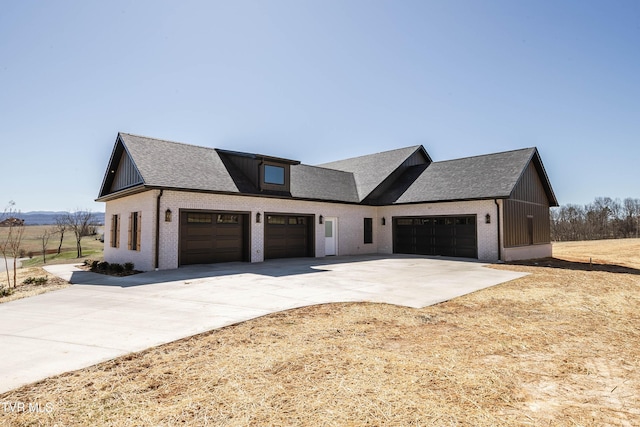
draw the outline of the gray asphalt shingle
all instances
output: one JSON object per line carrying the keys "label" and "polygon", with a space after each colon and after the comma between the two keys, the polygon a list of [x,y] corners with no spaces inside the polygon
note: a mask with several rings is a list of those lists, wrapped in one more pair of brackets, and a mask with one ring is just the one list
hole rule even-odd
{"label": "gray asphalt shingle", "polygon": [[432,163],[394,203],[407,203],[494,198],[508,198],[535,152],[534,147],[512,151]]}
{"label": "gray asphalt shingle", "polygon": [[402,148],[338,161],[317,165],[324,168],[334,169],[353,173],[358,192],[359,200],[362,201],[373,191],[411,155],[421,148],[421,145]]}
{"label": "gray asphalt shingle", "polygon": [[[527,148],[518,150],[419,165],[410,167],[395,178],[394,184],[388,187],[388,182],[377,190],[376,200],[366,200],[365,203],[380,204],[394,204],[499,198],[508,198],[528,164],[534,159],[542,172],[541,178],[547,187],[551,203],[556,201],[535,148]],[[232,162],[224,161],[216,149],[121,133],[119,137],[138,170],[146,187],[168,188],[203,191],[259,195],[260,191]],[[352,203],[361,203],[408,159],[418,150],[423,150],[422,146],[413,146],[314,166],[302,164],[291,164],[290,196],[294,198]],[[108,192],[103,187],[101,195],[106,196]]]}
{"label": "gray asphalt shingle", "polygon": [[155,139],[123,133],[120,133],[120,137],[131,156],[144,181],[144,185],[162,187],[227,192],[239,192],[239,191],[223,164],[217,152],[211,148],[197,146]]}

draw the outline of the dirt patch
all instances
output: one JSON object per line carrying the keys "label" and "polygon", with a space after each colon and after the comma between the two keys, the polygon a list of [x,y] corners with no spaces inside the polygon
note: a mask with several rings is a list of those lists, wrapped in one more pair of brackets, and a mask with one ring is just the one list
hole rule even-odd
{"label": "dirt patch", "polygon": [[[0,413],[0,425],[259,425],[387,425],[391,426],[456,425],[483,426],[590,426],[595,425],[640,426],[640,409],[636,403],[640,392],[640,329],[640,280],[636,274],[539,265],[503,265],[495,267],[530,272],[526,277],[420,310],[381,304],[329,304],[281,312],[189,338],[53,378],[0,395],[0,402],[51,403],[51,413]],[[640,260],[624,265],[636,269]]]}
{"label": "dirt patch", "polygon": [[[40,294],[51,291],[65,288],[69,286],[68,282],[49,273],[43,269],[38,267],[31,267],[17,269],[17,287],[12,289],[14,293],[8,296],[0,297],[0,303],[7,302]],[[47,278],[46,283],[42,284],[26,284],[22,283],[28,278]],[[7,286],[6,272],[1,272],[0,286]],[[10,271],[11,282],[13,283],[13,271]]]}

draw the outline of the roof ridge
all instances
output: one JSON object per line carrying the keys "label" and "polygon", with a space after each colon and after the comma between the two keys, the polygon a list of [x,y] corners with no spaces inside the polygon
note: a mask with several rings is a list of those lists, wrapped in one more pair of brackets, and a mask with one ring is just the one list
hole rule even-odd
{"label": "roof ridge", "polygon": [[206,149],[215,150],[218,148],[214,147],[210,147],[182,142],[169,140],[165,139],[157,138],[125,132],[118,132],[119,134],[126,135],[138,138],[163,142],[179,145],[202,148]]}
{"label": "roof ridge", "polygon": [[419,144],[418,145],[402,147],[390,150],[387,150],[379,152],[366,154],[361,155],[332,161],[328,162],[320,163],[322,165],[340,162],[361,158],[383,154],[385,154],[397,151],[409,149],[418,149],[423,146]]}
{"label": "roof ridge", "polygon": [[438,164],[457,161],[477,158],[494,156],[503,154],[519,152],[522,151],[537,150],[537,147],[529,147],[525,148],[511,150],[508,150],[499,152],[482,154],[478,155],[468,156],[457,158],[438,161],[434,161],[433,164],[438,163]]}
{"label": "roof ridge", "polygon": [[304,163],[299,163],[298,166],[303,166],[310,167],[314,168],[327,170],[337,172],[345,173],[353,175],[353,172],[336,169],[318,165],[312,165]]}

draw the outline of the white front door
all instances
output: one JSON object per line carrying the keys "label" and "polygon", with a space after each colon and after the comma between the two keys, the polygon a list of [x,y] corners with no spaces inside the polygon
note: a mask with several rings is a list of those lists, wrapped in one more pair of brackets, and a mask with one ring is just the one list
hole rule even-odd
{"label": "white front door", "polygon": [[324,219],[325,231],[325,256],[337,255],[337,218],[329,217]]}

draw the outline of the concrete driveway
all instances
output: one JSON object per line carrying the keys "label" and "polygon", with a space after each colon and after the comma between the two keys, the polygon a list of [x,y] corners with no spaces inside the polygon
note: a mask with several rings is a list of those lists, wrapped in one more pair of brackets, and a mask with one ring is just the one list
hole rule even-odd
{"label": "concrete driveway", "polygon": [[150,272],[124,278],[115,278],[79,270],[71,265],[57,265],[46,267],[49,272],[69,280],[74,285],[68,288],[0,305],[0,392],[65,372],[82,368],[129,353],[275,312],[304,306],[324,303],[370,301],[419,308],[521,277],[525,274],[491,269],[478,262],[399,255],[276,260],[253,264],[237,263],[191,266],[167,271]]}

